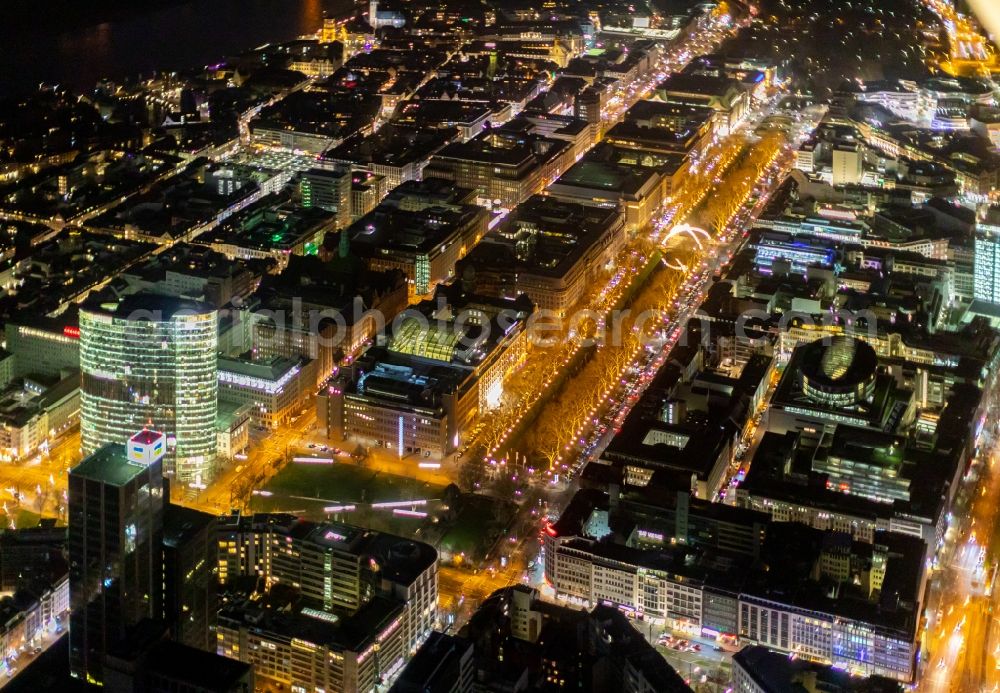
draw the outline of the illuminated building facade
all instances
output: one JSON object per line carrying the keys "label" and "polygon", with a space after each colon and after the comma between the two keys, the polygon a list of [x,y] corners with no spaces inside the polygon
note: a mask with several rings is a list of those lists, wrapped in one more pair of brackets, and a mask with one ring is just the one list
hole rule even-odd
{"label": "illuminated building facade", "polygon": [[71,624],[70,631],[70,670],[75,677],[99,684],[103,683],[103,658],[108,649],[126,635],[126,630],[143,619],[162,617],[162,546],[164,513],[162,463],[167,447],[166,435],[147,430],[122,439],[128,443],[110,443],[89,455],[69,473],[69,531]]}
{"label": "illuminated building facade", "polygon": [[805,237],[791,237],[785,234],[764,231],[755,233],[750,245],[755,249],[754,260],[756,268],[763,274],[773,274],[775,263],[787,262],[787,269],[794,274],[804,274],[809,267],[817,266],[827,268],[833,267],[837,255],[829,242]]}
{"label": "illuminated building facade", "polygon": [[5,326],[6,349],[14,355],[13,377],[33,376],[59,376],[63,370],[79,368],[80,333],[77,326],[55,319],[40,317],[32,320],[16,319],[9,322]]}
{"label": "illuminated building facade", "polygon": [[217,652],[255,665],[257,673],[307,691],[370,691],[378,681],[390,680],[431,632],[437,615],[437,553],[430,545],[341,523],[314,523],[284,514],[234,515],[219,520],[218,543],[218,573],[222,582],[244,576],[260,576],[269,588],[280,585],[297,590],[296,606],[290,611],[276,607],[270,595],[249,603],[233,602],[220,612],[217,630]]}
{"label": "illuminated building facade", "polygon": [[381,599],[376,601],[362,618],[351,616],[344,618],[306,608],[296,612],[277,612],[247,605],[228,605],[220,611],[216,631],[218,654],[252,664],[256,675],[287,685],[297,691],[337,691],[345,693],[357,693],[376,690],[380,682],[390,680],[401,671],[409,654],[404,637],[402,604]]}
{"label": "illuminated building facade", "polygon": [[572,162],[570,144],[564,141],[531,135],[490,132],[466,143],[453,143],[443,148],[433,156],[424,172],[424,176],[437,176],[451,180],[459,187],[476,189],[479,201],[486,205],[497,205],[510,210],[533,195],[542,192],[546,185],[567,169]]}
{"label": "illuminated building facade", "polygon": [[168,502],[165,506],[163,529],[163,610],[172,638],[189,646],[207,652],[214,650],[214,636],[212,632],[218,607],[217,598],[217,516]]}
{"label": "illuminated building facade", "polygon": [[766,430],[781,433],[794,430],[810,431],[813,436],[819,435],[825,427],[840,424],[876,431],[893,432],[906,429],[913,422],[915,414],[914,392],[901,384],[890,374],[880,370],[879,356],[874,348],[866,342],[851,336],[839,335],[797,346],[773,396]]}
{"label": "illuminated building facade", "polygon": [[[921,537],[930,552],[940,549],[960,483],[975,448],[975,421],[980,419],[981,391],[956,377],[956,367],[937,368],[933,378],[920,375],[928,367],[914,364],[890,373],[885,362],[876,363],[875,351],[855,345],[853,357],[837,351],[854,341],[843,337],[830,337],[828,347],[818,341],[796,348],[771,401],[766,432],[759,442],[748,472],[736,491],[736,505],[768,513],[778,522],[796,522],[847,533],[860,541],[873,542],[879,530]],[[919,417],[913,414],[917,399],[913,387],[921,389]]]}
{"label": "illuminated building facade", "polygon": [[[918,538],[879,532],[870,546],[839,532],[822,532],[799,525],[776,523],[769,527],[758,559],[683,544],[661,543],[651,533],[622,545],[580,526],[567,533],[562,518],[545,529],[545,577],[560,599],[582,606],[603,604],[695,636],[717,638],[743,645],[763,644],[773,650],[832,665],[862,676],[878,675],[906,682],[915,678],[926,547]],[[838,585],[853,585],[856,590],[835,589],[819,600],[802,585],[819,580]],[[594,524],[584,517],[583,527]],[[574,511],[572,503],[564,514]]]}
{"label": "illuminated building facade", "polygon": [[574,164],[548,188],[548,194],[566,202],[584,204],[595,204],[624,211],[626,229],[632,231],[644,228],[652,219],[657,209],[663,204],[667,191],[667,178],[654,168],[646,169],[636,166],[599,160],[595,157],[585,158]]}
{"label": "illuminated building facade", "polygon": [[318,419],[326,425],[327,435],[371,441],[376,446],[395,451],[400,458],[410,455],[439,459],[454,452],[477,414],[499,406],[506,377],[525,359],[527,348],[526,321],[534,307],[522,297],[514,301],[476,297],[462,306],[449,306],[436,312],[430,310],[426,319],[408,317],[400,321],[386,347],[373,347],[352,364],[349,372],[344,372],[318,393]]}
{"label": "illuminated building facade", "polygon": [[999,232],[982,232],[977,234],[974,247],[974,298],[994,304],[1000,304],[1000,232],[1000,227],[996,227]]}
{"label": "illuminated building facade", "polygon": [[306,405],[306,399],[312,396],[315,386],[315,362],[308,359],[275,356],[265,361],[257,362],[244,359],[219,359],[219,399],[223,402],[239,405],[248,405],[255,425],[273,429],[288,421]]}
{"label": "illuminated building facade", "polygon": [[[254,313],[251,322],[253,361],[266,362],[276,357],[309,359],[315,364],[313,389],[330,378],[338,361],[344,356],[356,354],[407,305],[408,295],[411,288],[401,271],[363,272],[356,278],[347,278],[327,271],[325,262],[295,258],[290,263],[289,281],[278,286],[272,281],[271,291],[261,297],[260,309]],[[345,233],[341,233],[334,262],[351,263],[350,252]],[[244,347],[232,353],[244,353]]]}
{"label": "illuminated building facade", "polygon": [[165,433],[168,447],[165,462],[167,472],[183,483],[200,482],[210,476],[216,453],[216,423],[218,404],[217,355],[217,314],[215,309],[203,303],[160,296],[138,294],[126,298],[117,305],[87,305],[80,310],[81,398],[81,433],[84,454],[92,454],[105,445],[125,438],[133,431],[147,424]]}
{"label": "illuminated building facade", "polygon": [[[204,245],[232,260],[273,260],[283,270],[293,255],[312,255],[316,253],[326,233],[338,224],[338,215],[311,201],[309,205],[299,207],[279,197],[268,196],[226,219],[216,227],[200,235],[196,242]],[[348,179],[348,204],[350,191]],[[349,220],[349,208],[346,213]]]}
{"label": "illuminated building facade", "polygon": [[0,460],[22,459],[33,454],[47,443],[64,434],[78,423],[80,406],[79,399],[79,373],[74,369],[65,377],[55,382],[31,378],[20,379],[0,393]]}
{"label": "illuminated building facade", "polygon": [[473,285],[476,292],[492,296],[513,297],[524,293],[539,309],[554,310],[563,318],[580,301],[586,290],[601,272],[616,258],[624,243],[625,225],[622,211],[592,205],[568,203],[549,196],[534,196],[514,210],[457,265],[456,273],[464,283]]}
{"label": "illuminated building facade", "polygon": [[325,170],[316,168],[304,172],[300,181],[300,190],[303,207],[318,207],[335,214],[336,227],[340,228],[347,225],[351,221],[352,177],[350,169],[332,170]]}
{"label": "illuminated building facade", "polygon": [[320,419],[327,422],[327,435],[372,441],[374,445],[394,451],[401,458],[408,455],[440,459],[458,448],[462,430],[472,422],[477,411],[478,395],[474,375],[469,371],[419,358],[393,355],[382,348],[371,349],[354,364],[357,377],[340,376],[318,394]]}
{"label": "illuminated building facade", "polygon": [[475,194],[472,189],[456,187],[446,180],[425,178],[421,181],[406,181],[395,189],[370,213],[359,219],[347,229],[351,252],[364,260],[369,269],[378,271],[399,270],[405,274],[409,285],[409,301],[413,302],[433,291],[437,285],[454,277],[455,264],[471,250],[486,233],[489,216],[487,211],[472,203]]}

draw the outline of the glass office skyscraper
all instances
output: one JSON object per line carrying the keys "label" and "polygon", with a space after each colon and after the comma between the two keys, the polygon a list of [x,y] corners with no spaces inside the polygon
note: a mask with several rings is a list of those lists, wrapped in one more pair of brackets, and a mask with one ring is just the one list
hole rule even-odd
{"label": "glass office skyscraper", "polygon": [[84,455],[92,454],[106,444],[121,441],[145,425],[163,432],[168,436],[165,469],[181,483],[200,482],[208,478],[216,453],[217,377],[217,315],[215,309],[205,303],[151,294],[138,294],[127,297],[117,304],[85,305],[80,311],[81,413],[82,444]]}
{"label": "glass office skyscraper", "polygon": [[979,224],[974,247],[974,298],[1000,305],[1000,226],[984,224]]}

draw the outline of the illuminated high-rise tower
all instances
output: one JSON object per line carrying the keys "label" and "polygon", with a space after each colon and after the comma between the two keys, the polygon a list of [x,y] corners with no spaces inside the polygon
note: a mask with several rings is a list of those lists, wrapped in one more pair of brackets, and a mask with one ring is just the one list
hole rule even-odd
{"label": "illuminated high-rise tower", "polygon": [[167,445],[164,467],[180,484],[199,483],[207,479],[216,454],[217,376],[217,310],[200,302],[148,294],[136,294],[114,304],[84,306],[80,313],[81,413],[82,448],[85,455],[92,454],[105,445],[126,439],[131,433],[147,425],[165,433]]}

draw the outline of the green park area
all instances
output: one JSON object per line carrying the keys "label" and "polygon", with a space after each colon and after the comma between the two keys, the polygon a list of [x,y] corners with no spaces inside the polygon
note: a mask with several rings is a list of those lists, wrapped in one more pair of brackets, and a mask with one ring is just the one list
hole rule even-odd
{"label": "green park area", "polygon": [[[305,464],[289,463],[269,482],[265,489],[252,497],[251,507],[254,512],[289,512],[317,522],[331,519],[425,541],[437,547],[444,557],[462,555],[469,561],[478,561],[511,524],[517,506],[512,502],[481,495],[459,493],[456,486],[447,487],[350,464]],[[428,514],[424,517],[394,513],[392,508],[376,508],[371,504],[422,501],[428,503],[402,506],[401,510]]]}
{"label": "green park area", "polygon": [[478,563],[493,544],[509,527],[516,513],[517,507],[513,502],[487,496],[472,494],[463,494],[457,505],[457,510],[441,524],[440,539],[436,544],[445,559],[459,555],[474,564]]}
{"label": "green park area", "polygon": [[[305,464],[289,463],[273,478],[261,494],[252,496],[251,506],[254,512],[289,512],[313,520],[337,519],[350,523],[407,536],[412,535],[421,524],[421,518],[399,516],[391,509],[375,509],[370,504],[393,502],[426,500],[428,504],[403,507],[433,514],[440,506],[445,487],[402,476],[389,474],[349,464]],[[327,512],[324,508],[352,506],[356,509]]]}

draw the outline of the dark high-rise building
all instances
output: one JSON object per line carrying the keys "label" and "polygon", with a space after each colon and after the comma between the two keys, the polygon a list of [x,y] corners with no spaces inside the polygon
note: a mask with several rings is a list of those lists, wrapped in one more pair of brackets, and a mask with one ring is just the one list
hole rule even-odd
{"label": "dark high-rise building", "polygon": [[160,618],[162,614],[162,583],[163,493],[162,460],[166,446],[165,435],[143,430],[124,443],[106,445],[84,459],[69,474],[70,628],[70,670],[75,677],[98,683],[103,681],[103,658],[109,647],[124,636],[127,629],[145,618]]}
{"label": "dark high-rise building", "polygon": [[217,577],[215,573],[218,564],[217,519],[214,515],[169,503],[165,505],[163,539],[164,620],[173,640],[201,650],[214,652],[216,648],[214,637],[210,639],[210,627],[214,622],[217,606]]}
{"label": "dark high-rise building", "polygon": [[234,659],[188,646],[168,638],[164,623],[146,619],[130,629],[126,640],[118,642],[107,654],[104,665],[103,693],[251,693],[255,691],[253,666]]}

